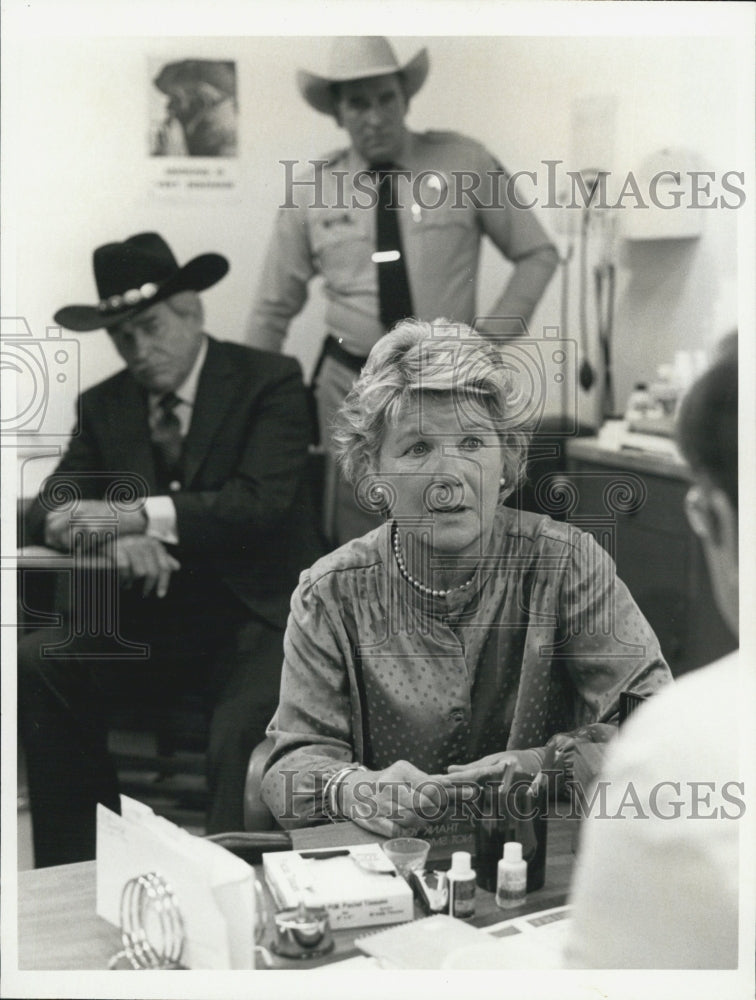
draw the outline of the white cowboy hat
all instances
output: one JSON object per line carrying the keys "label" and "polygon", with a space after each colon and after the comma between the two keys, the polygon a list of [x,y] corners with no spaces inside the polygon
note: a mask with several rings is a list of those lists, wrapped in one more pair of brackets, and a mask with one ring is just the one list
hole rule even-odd
{"label": "white cowboy hat", "polygon": [[297,71],[297,84],[305,100],[319,112],[334,115],[336,113],[332,84],[396,73],[402,73],[407,99],[415,95],[422,86],[428,73],[429,65],[427,50],[423,48],[404,65],[400,64],[388,40],[382,36],[347,36],[335,38],[332,44],[329,60],[327,77],[303,70]]}

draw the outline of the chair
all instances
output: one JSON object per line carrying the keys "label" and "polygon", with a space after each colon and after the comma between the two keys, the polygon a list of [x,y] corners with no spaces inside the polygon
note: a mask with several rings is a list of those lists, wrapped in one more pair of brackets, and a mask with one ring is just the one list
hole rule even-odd
{"label": "chair", "polygon": [[260,864],[263,853],[293,849],[290,834],[277,827],[273,816],[261,797],[261,786],[264,766],[275,742],[267,736],[253,751],[250,758],[245,785],[244,808],[244,821],[245,831],[232,831],[208,836],[207,839],[223,847],[252,864]]}
{"label": "chair", "polygon": [[258,832],[250,831],[228,832],[206,835],[205,839],[217,844],[244,860],[251,865],[260,864],[264,853],[292,850],[292,840],[288,833],[281,831]]}
{"label": "chair", "polygon": [[244,827],[246,831],[267,831],[278,827],[273,816],[261,796],[261,789],[264,766],[274,746],[274,742],[271,737],[267,737],[255,747],[250,757],[245,784],[244,801]]}

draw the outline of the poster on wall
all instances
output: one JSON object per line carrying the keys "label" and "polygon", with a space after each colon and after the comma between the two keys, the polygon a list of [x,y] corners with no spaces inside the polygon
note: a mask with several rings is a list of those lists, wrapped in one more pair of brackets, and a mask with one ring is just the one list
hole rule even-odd
{"label": "poster on wall", "polygon": [[236,194],[238,175],[239,135],[239,109],[237,93],[237,65],[235,60],[195,58],[169,59],[153,56],[147,60],[149,94],[148,163],[151,191],[155,196],[191,200],[203,199],[224,200]]}

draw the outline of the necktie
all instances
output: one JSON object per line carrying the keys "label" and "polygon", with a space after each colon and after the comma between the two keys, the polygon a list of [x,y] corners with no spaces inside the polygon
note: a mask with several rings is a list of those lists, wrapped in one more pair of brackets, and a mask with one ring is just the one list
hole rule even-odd
{"label": "necktie", "polygon": [[180,466],[183,441],[180,422],[174,410],[181,400],[174,392],[167,392],[158,402],[151,429],[151,439],[155,455],[158,478],[161,483],[180,478]]}
{"label": "necktie", "polygon": [[378,182],[378,202],[376,208],[376,262],[378,270],[378,281],[380,318],[385,330],[389,330],[400,320],[413,315],[413,309],[409,283],[399,227],[399,209],[396,204],[392,204],[394,188],[394,164],[387,163],[375,166]]}

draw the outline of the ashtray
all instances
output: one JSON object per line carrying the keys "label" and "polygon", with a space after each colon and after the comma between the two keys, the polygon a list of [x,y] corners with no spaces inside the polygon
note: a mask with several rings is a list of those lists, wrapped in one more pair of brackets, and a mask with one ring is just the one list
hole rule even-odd
{"label": "ashtray", "polygon": [[327,910],[323,907],[307,906],[302,902],[298,907],[279,911],[274,917],[276,936],[271,948],[274,953],[282,957],[297,959],[309,959],[328,954],[334,946]]}
{"label": "ashtray", "polygon": [[400,875],[409,881],[410,871],[423,871],[429,853],[430,845],[428,841],[419,838],[405,837],[389,839],[381,844],[382,848],[385,854],[395,866]]}

